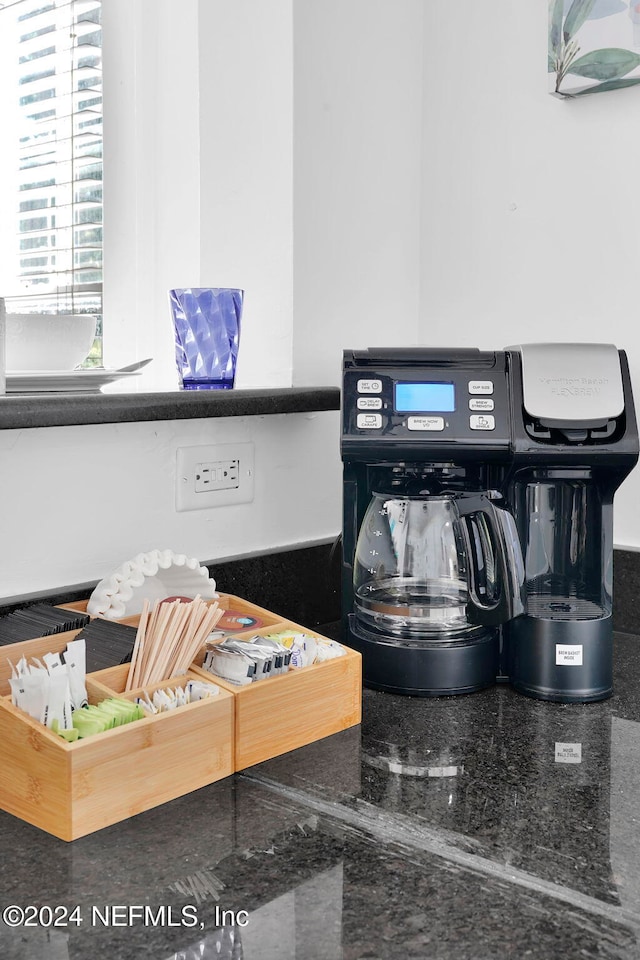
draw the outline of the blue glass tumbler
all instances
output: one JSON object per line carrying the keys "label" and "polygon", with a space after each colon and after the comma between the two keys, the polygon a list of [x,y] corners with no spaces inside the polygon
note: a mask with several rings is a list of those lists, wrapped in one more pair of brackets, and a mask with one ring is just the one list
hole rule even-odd
{"label": "blue glass tumbler", "polygon": [[185,288],[169,290],[175,335],[176,365],[183,389],[195,390],[208,389],[231,389],[234,385],[244,291],[239,289],[221,288]]}

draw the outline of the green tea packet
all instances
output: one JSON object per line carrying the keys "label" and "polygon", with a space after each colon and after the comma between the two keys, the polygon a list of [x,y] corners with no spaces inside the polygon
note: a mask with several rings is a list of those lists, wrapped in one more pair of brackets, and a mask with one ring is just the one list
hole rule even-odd
{"label": "green tea packet", "polygon": [[96,705],[91,704],[73,711],[72,718],[73,725],[78,731],[78,736],[82,738],[94,735],[127,723],[141,719],[146,715],[138,704],[123,698],[107,698]]}

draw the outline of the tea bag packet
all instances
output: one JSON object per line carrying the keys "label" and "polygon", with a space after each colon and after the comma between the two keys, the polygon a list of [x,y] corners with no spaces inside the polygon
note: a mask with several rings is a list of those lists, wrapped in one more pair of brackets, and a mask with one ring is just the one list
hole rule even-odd
{"label": "tea bag packet", "polygon": [[234,684],[243,685],[251,683],[256,670],[256,662],[246,654],[238,650],[223,649],[220,643],[206,652],[203,664],[204,669]]}
{"label": "tea bag packet", "polygon": [[295,631],[284,631],[268,636],[289,649],[291,656],[290,667],[297,668],[311,665],[315,660],[317,645],[316,638],[310,635]]}
{"label": "tea bag packet", "polygon": [[297,638],[300,642],[302,644],[304,665],[307,666],[316,662],[316,656],[318,647],[318,643],[315,637],[304,634],[299,634]]}
{"label": "tea bag packet", "polygon": [[0,645],[9,644],[31,639],[35,637],[43,637],[81,628],[90,621],[88,614],[67,610],[43,603],[36,603],[24,608],[15,610],[10,613],[0,617]]}
{"label": "tea bag packet", "polygon": [[175,689],[175,696],[178,706],[182,706],[187,704],[187,698],[186,693],[183,687],[180,686]]}
{"label": "tea bag packet", "polygon": [[78,730],[78,737],[83,738],[107,731],[127,723],[143,718],[145,714],[141,707],[136,703],[116,697],[110,697],[97,704],[74,710],[72,715],[73,727]]}
{"label": "tea bag packet", "polygon": [[[34,657],[30,665],[23,656],[15,667],[9,660],[12,675],[9,681],[13,704],[68,741],[95,734],[143,717],[144,713],[138,705],[117,697],[110,697],[96,705],[88,703],[85,682],[84,655],[84,640],[77,644],[73,640],[66,648],[64,661],[59,653],[46,653],[41,660]],[[74,690],[74,700],[79,706],[72,708],[72,686]]]}
{"label": "tea bag packet", "polygon": [[119,622],[97,618],[92,621],[77,634],[73,643],[83,639],[85,646],[85,673],[90,673],[130,661],[136,638],[136,628]]}
{"label": "tea bag packet", "polygon": [[52,727],[55,721],[59,729],[64,730],[70,729],[73,725],[69,681],[68,675],[62,664],[58,662],[49,673],[49,683],[47,689],[47,700],[42,721],[47,727]]}
{"label": "tea bag packet", "polygon": [[251,643],[255,648],[267,651],[271,651],[272,657],[272,661],[271,674],[279,674],[287,672],[290,663],[291,657],[290,651],[273,637],[256,635],[241,642]]}
{"label": "tea bag packet", "polygon": [[35,668],[31,670],[27,669],[22,675],[17,675],[9,680],[13,704],[30,715],[35,720],[42,722],[46,712],[50,679],[48,673],[45,669]]}
{"label": "tea bag packet", "polygon": [[157,707],[150,698],[148,692],[143,690],[143,696],[135,698],[136,704],[149,714],[154,715],[159,712]]}
{"label": "tea bag packet", "polygon": [[73,727],[78,730],[78,738],[84,738],[94,735],[101,732],[108,728],[104,721],[92,711],[91,712],[86,708],[82,708],[74,712],[73,719]]}
{"label": "tea bag packet", "polygon": [[188,702],[192,703],[219,694],[220,688],[214,684],[205,681],[191,680],[186,684],[186,693]]}
{"label": "tea bag packet", "polygon": [[145,690],[142,697],[136,698],[136,702],[150,714],[156,714],[168,711],[200,700],[219,693],[219,689],[216,685],[201,681],[189,681],[184,688],[179,685],[175,690],[169,689],[155,691],[151,699]]}
{"label": "tea bag packet", "polygon": [[23,655],[18,662],[16,668],[16,672],[17,676],[21,676],[25,675],[28,671],[28,667],[26,658]]}
{"label": "tea bag packet", "polygon": [[271,673],[273,665],[273,657],[274,651],[269,647],[253,641],[259,641],[262,639],[259,637],[247,640],[235,638],[226,640],[218,646],[224,650],[233,652],[237,652],[251,659],[255,665],[255,669],[252,676],[254,682],[267,678]]}
{"label": "tea bag packet", "polygon": [[159,712],[165,712],[177,708],[178,704],[178,700],[175,691],[167,691],[159,689],[155,691],[152,698],[152,701],[157,708]]}
{"label": "tea bag packet", "polygon": [[336,658],[345,655],[345,651],[343,646],[337,642],[333,640],[322,638],[317,638],[317,646],[315,662],[317,663]]}
{"label": "tea bag packet", "polygon": [[68,674],[72,707],[76,709],[87,705],[88,701],[86,686],[86,648],[85,639],[76,639],[68,643],[64,655],[64,660]]}
{"label": "tea bag packet", "polygon": [[273,655],[268,651],[259,648],[255,648],[248,654],[256,662],[256,671],[253,680],[257,681],[268,678],[271,674],[273,663]]}
{"label": "tea bag packet", "polygon": [[[60,730],[72,729],[72,710],[74,705],[72,701],[71,690],[70,672],[67,665],[58,653],[47,653],[42,658],[46,666],[50,680],[48,689],[49,695],[44,722],[46,726],[51,727],[55,721]],[[83,699],[86,705],[86,690],[84,690]]]}
{"label": "tea bag packet", "polygon": [[[23,710],[33,716],[30,709],[29,699],[23,680],[29,673],[26,660],[23,656],[15,666],[7,657],[7,662],[10,668],[11,674],[9,681],[12,701],[13,705]],[[40,720],[39,714],[33,718]],[[44,697],[42,702],[44,703]]]}
{"label": "tea bag packet", "polygon": [[[14,705],[25,711],[34,719],[46,725],[50,725],[54,716],[62,716],[65,708],[64,690],[61,681],[56,682],[55,690],[52,692],[52,677],[47,668],[38,660],[30,666],[23,656],[15,667],[10,663],[13,676],[9,680]],[[69,723],[70,714],[68,710],[63,722]],[[63,671],[59,674],[66,681]],[[54,697],[53,708],[52,714],[52,697]]]}
{"label": "tea bag packet", "polygon": [[301,643],[297,640],[293,640],[291,646],[291,656],[290,667],[294,669],[306,666],[304,655],[304,649]]}
{"label": "tea bag packet", "polygon": [[[50,675],[54,672],[62,668],[63,666],[60,654],[56,653],[47,653],[42,658]],[[40,665],[40,661],[36,660],[33,661]]]}
{"label": "tea bag packet", "polygon": [[288,652],[288,666],[294,667],[296,664],[292,662],[292,653],[296,632],[292,630],[287,630],[267,635],[264,639],[276,642],[284,649]]}
{"label": "tea bag packet", "polygon": [[68,742],[73,742],[80,738],[79,730],[75,727],[71,727],[66,729],[61,729],[56,720],[54,720],[51,728],[52,732],[57,734]]}
{"label": "tea bag packet", "polygon": [[306,666],[344,655],[345,651],[343,646],[337,642],[328,638],[312,636],[303,632],[289,631],[284,631],[278,634],[268,635],[290,649],[293,667],[299,667]]}

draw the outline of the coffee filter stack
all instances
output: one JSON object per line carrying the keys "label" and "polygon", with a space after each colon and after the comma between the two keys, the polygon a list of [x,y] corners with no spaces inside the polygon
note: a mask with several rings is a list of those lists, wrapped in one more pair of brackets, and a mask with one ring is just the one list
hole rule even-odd
{"label": "coffee filter stack", "polygon": [[217,598],[215,581],[210,577],[208,569],[196,559],[167,550],[155,550],[143,553],[126,562],[109,576],[100,581],[92,593],[87,605],[87,614],[115,620],[141,614],[145,598],[150,604],[170,597],[193,598],[200,596],[204,601]]}

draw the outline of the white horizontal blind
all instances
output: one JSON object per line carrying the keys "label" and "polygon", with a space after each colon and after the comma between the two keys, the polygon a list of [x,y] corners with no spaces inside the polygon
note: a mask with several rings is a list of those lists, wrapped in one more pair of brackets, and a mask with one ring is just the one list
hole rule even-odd
{"label": "white horizontal blind", "polygon": [[9,311],[24,313],[86,313],[98,316],[98,335],[89,363],[102,363],[102,58],[101,1],[93,0],[16,0],[0,10],[0,56],[2,60],[3,118],[10,133],[4,140],[2,225],[3,289]]}

